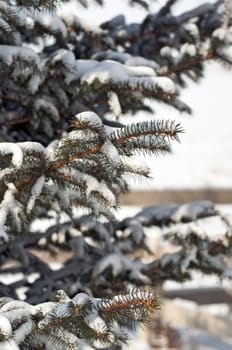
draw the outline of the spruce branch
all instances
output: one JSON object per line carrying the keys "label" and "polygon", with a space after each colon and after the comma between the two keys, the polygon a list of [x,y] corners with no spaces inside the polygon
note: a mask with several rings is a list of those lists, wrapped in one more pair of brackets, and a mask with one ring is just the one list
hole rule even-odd
{"label": "spruce branch", "polygon": [[212,52],[209,52],[207,55],[203,56],[199,56],[193,59],[191,59],[184,63],[179,63],[175,66],[168,68],[167,69],[167,70],[160,73],[161,76],[169,76],[174,73],[179,73],[183,72],[188,69],[200,64],[202,62],[211,60],[215,58],[215,57]]}
{"label": "spruce branch", "polygon": [[22,6],[26,7],[31,8],[31,7],[35,9],[47,9],[51,10],[55,9],[60,0],[17,0],[17,4],[20,6]]}
{"label": "spruce branch", "polygon": [[[43,197],[48,198],[54,196],[54,190],[63,194],[67,209],[70,203],[74,200],[92,209],[95,214],[103,214],[111,218],[112,216],[108,209],[116,206],[119,194],[125,190],[123,175],[129,172],[148,176],[148,169],[132,162],[127,166],[124,156],[131,156],[135,150],[147,153],[161,153],[170,151],[169,140],[179,140],[177,135],[183,131],[179,124],[169,121],[156,121],[139,123],[122,128],[114,132],[107,134],[100,118],[94,112],[84,112],[77,115],[72,122],[73,129],[64,137],[46,148],[39,143],[34,142],[16,143],[0,143],[1,166],[0,177],[2,192],[2,199],[0,209],[2,213],[2,237],[7,238],[4,226],[13,227],[16,232],[22,232],[23,228],[21,221],[26,222],[26,217],[30,222],[30,217],[35,210],[35,206]],[[110,171],[110,176],[105,175]]]}
{"label": "spruce branch", "polygon": [[[154,310],[159,312],[160,308],[160,303],[159,299],[152,289],[142,289],[133,289],[126,293],[121,294],[117,295],[112,298],[102,299],[98,306],[98,311],[101,316],[106,320],[111,323],[118,322],[126,327],[126,323],[129,328],[132,321],[135,328],[139,322],[143,323],[147,323],[147,321],[152,314]],[[127,322],[124,322],[126,318]]]}
{"label": "spruce branch", "polygon": [[56,349],[64,348],[71,349],[78,349],[85,344],[95,348],[109,346],[116,343],[120,344],[122,340],[121,337],[122,328],[126,328],[126,321],[130,323],[133,319],[137,324],[147,322],[151,316],[153,312],[159,310],[160,303],[158,298],[152,289],[137,288],[127,293],[101,300],[90,297],[84,293],[77,294],[72,299],[62,290],[57,291],[57,295],[55,301],[39,304],[35,306],[25,302],[14,300],[10,298],[2,298],[0,309],[0,346],[4,346],[9,341],[15,348],[26,349],[30,348],[37,349],[41,349],[46,345],[51,343]]}

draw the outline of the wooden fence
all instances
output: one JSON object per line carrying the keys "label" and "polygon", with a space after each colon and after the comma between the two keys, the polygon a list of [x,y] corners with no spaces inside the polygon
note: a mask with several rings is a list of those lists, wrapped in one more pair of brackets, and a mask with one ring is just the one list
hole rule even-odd
{"label": "wooden fence", "polygon": [[205,199],[210,200],[215,203],[226,204],[232,204],[232,188],[227,189],[199,189],[193,190],[185,189],[181,189],[153,190],[134,190],[120,197],[120,205],[128,205],[147,206],[159,204],[164,203],[178,203],[178,204]]}

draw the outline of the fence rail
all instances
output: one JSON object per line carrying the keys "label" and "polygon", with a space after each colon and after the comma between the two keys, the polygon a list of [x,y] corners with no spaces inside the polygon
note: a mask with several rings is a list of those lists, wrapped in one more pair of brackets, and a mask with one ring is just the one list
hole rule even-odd
{"label": "fence rail", "polygon": [[186,189],[178,189],[156,190],[134,190],[128,193],[121,196],[119,201],[120,205],[135,205],[146,206],[159,204],[164,203],[169,203],[174,202],[179,204],[188,202],[193,201],[201,200],[205,199],[210,200],[215,203],[227,204],[232,203],[232,188],[227,189],[196,189],[192,190]]}

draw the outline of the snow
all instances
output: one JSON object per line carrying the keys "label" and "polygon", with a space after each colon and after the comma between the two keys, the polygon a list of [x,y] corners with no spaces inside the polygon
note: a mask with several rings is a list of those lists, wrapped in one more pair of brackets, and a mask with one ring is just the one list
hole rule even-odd
{"label": "snow", "polygon": [[[44,112],[49,113],[49,115],[54,121],[58,121],[59,119],[59,114],[55,106],[50,102],[43,98],[37,98],[36,100],[35,98],[34,106],[33,106],[37,112],[40,110],[41,110]],[[49,125],[47,122],[47,128],[48,130]]]}
{"label": "snow", "polygon": [[0,314],[0,332],[1,336],[5,337],[9,337],[10,336],[12,332],[12,328],[11,324],[8,319],[8,318],[3,315]]}
{"label": "snow", "polygon": [[23,159],[23,152],[19,145],[13,143],[3,142],[1,143],[0,144],[0,153],[4,155],[7,154],[12,154],[12,162],[16,167],[20,167],[22,165]]}
{"label": "snow", "polygon": [[130,56],[132,57],[127,57],[129,58],[125,61],[125,65],[132,66],[145,66],[153,68],[156,68],[157,66],[157,65],[154,61],[138,56]]}
{"label": "snow", "polygon": [[181,266],[181,272],[184,273],[188,271],[189,267],[191,264],[191,262],[196,263],[197,263],[198,259],[197,257],[198,249],[197,247],[192,247],[192,248],[188,253],[185,259],[182,261]]}
{"label": "snow", "polygon": [[31,191],[31,195],[28,202],[27,209],[27,213],[29,214],[33,208],[35,203],[35,200],[38,198],[42,191],[45,183],[45,176],[43,175],[37,179],[32,187]]}
{"label": "snow", "polygon": [[45,11],[35,11],[34,15],[35,21],[39,23],[42,26],[46,28],[51,31],[51,32],[56,34],[57,33],[61,34],[64,39],[67,35],[67,30],[65,25],[62,20],[58,17],[56,13],[43,10]]}
{"label": "snow", "polygon": [[141,159],[137,159],[139,158],[135,156],[131,156],[129,157],[123,156],[123,164],[124,162],[127,167],[128,165],[130,170],[131,169],[136,173],[147,174],[148,176],[149,172],[149,168],[146,162]]}
{"label": "snow", "polygon": [[89,302],[90,298],[86,293],[78,293],[78,294],[74,296],[72,300],[74,304],[74,305],[78,305],[83,306],[87,303]]}
{"label": "snow", "polygon": [[39,74],[33,74],[30,79],[28,83],[28,88],[32,94],[36,93],[38,89],[41,82],[41,78]]}
{"label": "snow", "polygon": [[116,82],[119,81],[125,81],[128,76],[128,68],[119,63],[114,61],[107,60],[103,62],[97,62],[97,64],[92,68],[94,69],[89,69],[82,75],[81,80],[83,82],[87,82],[88,84],[92,84],[94,80],[98,79],[101,83],[105,83],[111,80]]}
{"label": "snow", "polygon": [[0,343],[1,349],[2,350],[20,350],[20,349],[13,339],[9,339],[6,341],[4,341]]}
{"label": "snow", "polygon": [[186,54],[190,56],[195,56],[197,52],[196,48],[197,47],[193,44],[186,43],[182,45],[180,51],[182,54]]}
{"label": "snow", "polygon": [[165,77],[160,77],[156,79],[154,77],[154,81],[156,82],[157,87],[164,91],[164,92],[174,94],[176,90],[174,82],[169,78]]}
{"label": "snow", "polygon": [[108,94],[108,103],[111,110],[115,117],[119,117],[121,114],[121,109],[120,102],[117,95],[112,91],[111,90]]}
{"label": "snow", "polygon": [[84,318],[85,321],[90,328],[98,332],[102,332],[105,333],[107,326],[103,319],[100,317],[97,311],[98,310],[93,309],[92,308],[91,313],[87,314]]}
{"label": "snow", "polygon": [[8,183],[8,188],[5,192],[4,197],[0,205],[0,237],[1,237],[7,240],[8,238],[5,228],[6,221],[9,214],[11,214],[14,221],[17,229],[19,229],[21,225],[21,220],[19,219],[19,215],[22,209],[22,205],[14,198],[14,194],[16,190],[15,186],[11,183]]}
{"label": "snow", "polygon": [[[91,111],[85,111],[87,112],[83,112],[76,115],[75,118],[79,123],[80,121],[80,127],[82,127],[82,123],[86,128],[86,126],[90,125],[89,126],[92,130],[101,131],[102,131],[103,124],[102,121],[99,116],[95,113]],[[78,129],[78,122],[76,126]],[[74,123],[75,125],[75,122]]]}
{"label": "snow", "polygon": [[112,206],[115,205],[115,201],[116,201],[114,194],[110,191],[106,184],[102,181],[101,182],[97,180],[97,179],[90,175],[86,174],[80,172],[80,176],[84,181],[87,187],[86,190],[86,195],[87,197],[91,195],[92,192],[97,192],[101,194]]}
{"label": "snow", "polygon": [[222,46],[224,47],[219,47],[217,50],[217,51],[221,56],[226,58],[231,64],[232,62],[232,46]]}
{"label": "snow", "polygon": [[34,306],[36,308],[34,309],[38,311],[44,316],[50,312],[55,308],[56,304],[53,302],[43,302],[45,303],[38,304]]}
{"label": "snow", "polygon": [[160,55],[164,57],[168,57],[171,56],[171,48],[169,46],[165,46],[163,47],[162,47],[160,51]]}
{"label": "snow", "polygon": [[21,343],[25,338],[28,334],[30,334],[34,326],[31,319],[28,318],[25,322],[18,327],[14,332],[14,338],[17,344]]}
{"label": "snow", "polygon": [[106,140],[102,146],[101,148],[101,152],[105,154],[113,163],[117,165],[121,163],[121,159],[118,152],[117,148],[108,140]]}
{"label": "snow", "polygon": [[184,28],[197,40],[199,36],[199,31],[197,26],[193,23],[188,23],[184,25]]}
{"label": "snow", "polygon": [[85,32],[90,33],[95,36],[99,35],[103,35],[105,32],[105,30],[101,29],[99,25],[98,25],[89,19],[91,18],[89,16],[88,19],[82,18],[84,17],[79,17],[75,15],[71,15],[69,14],[65,16],[64,16],[67,22],[75,23],[75,25],[79,25]]}
{"label": "snow", "polygon": [[204,212],[208,213],[213,212],[213,207],[214,207],[213,203],[207,200],[203,200],[201,201],[197,201],[190,203],[185,204],[180,206],[171,216],[171,217],[174,222],[179,222],[184,219],[190,219],[194,222],[202,212]]}
{"label": "snow", "polygon": [[128,68],[130,69],[126,69],[127,72],[129,76],[133,76],[133,75],[137,77],[151,76],[151,77],[156,75],[154,69],[153,69],[150,67],[140,65],[133,66],[135,65],[128,65]]}
{"label": "snow", "polygon": [[209,52],[211,48],[211,41],[208,39],[206,40],[202,43],[201,44],[199,48],[198,49],[199,55],[204,56],[202,57],[206,57]]}
{"label": "snow", "polygon": [[61,61],[65,66],[69,67],[75,64],[75,55],[71,51],[64,49],[60,49],[56,51],[55,52],[51,60],[52,65],[53,64],[59,61]]}
{"label": "snow", "polygon": [[76,63],[78,74],[77,78],[79,78],[83,76],[83,74],[94,69],[96,67],[98,67],[99,63],[99,62],[95,60],[83,59],[78,59],[80,60],[76,60]]}
{"label": "snow", "polygon": [[[171,119],[179,122],[185,131],[180,137],[181,143],[171,143],[172,153],[158,158],[146,156],[146,161],[150,164],[152,180],[143,183],[139,183],[130,182],[131,189],[156,189],[160,190],[177,189],[198,189],[231,188],[232,168],[232,163],[227,160],[232,159],[231,134],[232,122],[230,109],[231,93],[231,77],[228,71],[226,70],[217,63],[211,63],[206,66],[205,78],[198,84],[188,81],[188,87],[181,92],[181,98],[193,108],[193,117],[186,116],[168,106],[151,103],[148,99],[147,101],[155,110],[157,118],[166,120]],[[131,123],[137,121],[143,121],[152,117],[148,114],[141,112],[135,117],[129,116],[123,120],[127,123]],[[219,84],[223,89],[223,94],[218,94]]]}
{"label": "snow", "polygon": [[19,58],[24,59],[24,60],[29,62],[33,62],[39,71],[41,64],[39,57],[36,53],[35,51],[30,48],[5,45],[0,45],[0,58],[3,62],[9,66],[12,64],[15,59]]}
{"label": "snow", "polygon": [[23,151],[30,152],[43,153],[46,157],[47,153],[47,150],[42,144],[38,142],[33,142],[27,141],[25,142],[20,142],[15,145],[18,145]]}
{"label": "snow", "polygon": [[220,41],[224,41],[226,34],[227,30],[224,28],[218,28],[213,32],[212,37],[215,38],[219,39]]}
{"label": "snow", "polygon": [[104,62],[98,62],[92,61],[88,64],[81,62],[77,61],[77,68],[81,63],[82,67],[78,68],[81,75],[81,82],[89,84],[89,85],[94,83],[94,81],[98,81],[103,84],[110,82],[118,84],[121,83],[121,84],[125,83],[132,88],[138,88],[142,90],[147,89],[152,91],[158,89],[160,89],[166,93],[174,94],[176,89],[174,82],[170,78],[164,77],[154,77],[155,73],[153,69],[149,67],[143,66],[132,67],[130,66],[126,66],[118,62],[113,61],[109,60],[105,60]]}
{"label": "snow", "polygon": [[123,350],[150,350],[150,348],[148,344],[144,341],[140,340],[142,339],[137,338],[134,340],[129,340],[128,344],[123,346]]}
{"label": "snow", "polygon": [[109,267],[111,267],[113,276],[115,277],[123,270],[125,271],[127,268],[131,266],[131,263],[129,259],[125,256],[124,256],[117,254],[108,254],[108,255],[99,261],[95,267],[93,271],[93,277],[97,277],[98,276],[105,270]]}
{"label": "snow", "polygon": [[[141,90],[141,94],[144,90],[148,90],[152,92],[152,91],[161,90],[165,93],[172,94],[174,94],[176,89],[175,85],[171,79],[163,77],[156,77],[158,78],[152,77],[141,77],[135,78],[137,77],[133,77],[129,79],[127,84],[133,89],[137,90],[137,89]],[[123,81],[126,82],[126,80]]]}

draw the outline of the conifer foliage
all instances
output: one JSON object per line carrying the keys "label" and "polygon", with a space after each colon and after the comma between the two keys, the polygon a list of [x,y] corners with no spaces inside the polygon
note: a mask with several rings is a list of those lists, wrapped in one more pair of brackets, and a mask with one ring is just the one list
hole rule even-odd
{"label": "conifer foliage", "polygon": [[[172,141],[178,141],[183,130],[180,125],[171,120],[152,119],[148,121],[124,125],[122,116],[127,112],[152,111],[147,99],[166,104],[190,114],[191,110],[179,97],[186,76],[197,82],[203,75],[205,61],[216,59],[229,67],[232,63],[232,33],[231,0],[204,3],[179,15],[173,15],[172,10],[177,1],[169,0],[155,13],[148,13],[142,23],[127,24],[124,15],[119,15],[100,25],[95,25],[73,13],[68,16],[58,15],[57,6],[66,1],[46,0],[0,0],[0,250],[1,275],[23,273],[23,278],[9,284],[0,283],[0,349],[119,349],[127,339],[127,333],[139,323],[143,323],[161,306],[153,288],[169,278],[180,281],[191,277],[192,268],[230,278],[232,273],[224,258],[231,253],[231,221],[216,211],[212,203],[205,201],[179,206],[175,204],[146,208],[134,217],[118,222],[114,215],[119,196],[127,190],[126,175],[149,177],[149,169],[135,157],[141,154],[155,155],[169,153]],[[145,227],[151,227],[180,248],[174,253],[167,253],[149,263],[131,256],[140,248],[152,255],[146,243]],[[54,253],[67,250],[71,255],[55,272],[49,263],[37,256],[39,250]],[[223,238],[209,236],[204,223],[213,217],[223,226]],[[32,227],[36,220],[49,219],[49,228],[35,231]],[[149,11],[150,0],[130,0],[130,5],[139,5]],[[89,215],[75,217],[78,206],[88,208]],[[91,1],[79,0],[86,9]],[[17,263],[12,268],[7,265],[9,259]],[[64,213],[69,220],[61,224]],[[102,6],[102,0],[96,0]],[[22,289],[26,290],[22,298]]]}

